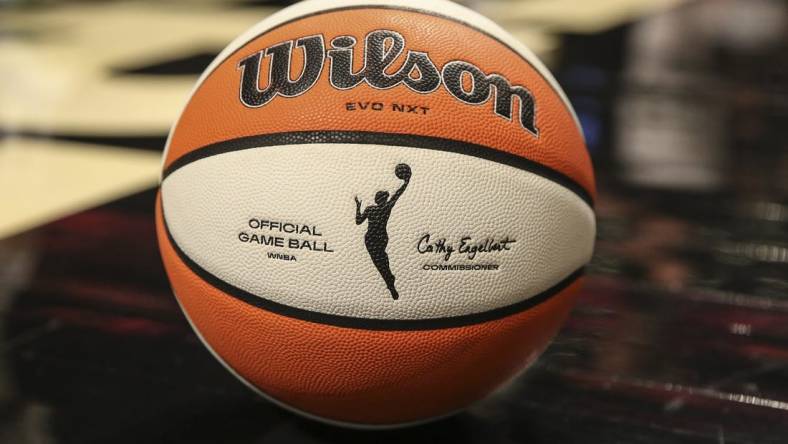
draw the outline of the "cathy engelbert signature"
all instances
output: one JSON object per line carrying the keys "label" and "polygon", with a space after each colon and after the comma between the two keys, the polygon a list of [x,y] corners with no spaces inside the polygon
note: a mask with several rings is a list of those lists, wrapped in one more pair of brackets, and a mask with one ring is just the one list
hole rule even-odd
{"label": "cathy engelbert signature", "polygon": [[490,237],[480,240],[475,240],[470,236],[465,236],[454,242],[448,241],[445,237],[439,238],[428,233],[423,235],[419,240],[417,246],[417,251],[421,254],[441,254],[444,261],[449,261],[455,252],[465,256],[468,260],[473,260],[477,255],[481,254],[510,251],[516,240],[506,236],[502,238],[498,239]]}

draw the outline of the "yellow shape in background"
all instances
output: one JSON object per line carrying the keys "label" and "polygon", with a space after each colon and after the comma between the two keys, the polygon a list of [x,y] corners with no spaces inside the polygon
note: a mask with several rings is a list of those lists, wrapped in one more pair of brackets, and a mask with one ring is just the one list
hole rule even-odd
{"label": "yellow shape in background", "polygon": [[224,5],[112,3],[64,4],[53,7],[0,11],[0,23],[9,24],[11,30],[0,41],[0,127],[10,132],[107,135],[162,134],[167,132],[184,104],[197,75],[116,75],[113,70],[141,66],[199,53],[217,52],[248,27],[270,15],[274,8],[228,8]]}
{"label": "yellow shape in background", "polygon": [[41,139],[8,138],[0,141],[0,238],[4,238],[74,213],[156,185],[158,180],[162,157],[157,152]]}

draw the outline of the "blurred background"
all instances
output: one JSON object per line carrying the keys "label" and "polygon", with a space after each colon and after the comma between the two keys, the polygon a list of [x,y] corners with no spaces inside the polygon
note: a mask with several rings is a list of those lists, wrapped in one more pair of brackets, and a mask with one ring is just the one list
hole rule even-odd
{"label": "blurred background", "polygon": [[569,322],[534,368],[495,396],[452,419],[411,430],[378,434],[343,431],[305,422],[259,400],[233,379],[196,340],[172,297],[159,260],[153,226],[153,200],[165,138],[199,74],[231,39],[289,2],[239,1],[42,1],[0,0],[0,443],[203,442],[336,442],[763,443],[788,443],[788,2],[777,0],[482,0],[461,2],[495,20],[540,55],[562,85],[581,119],[599,182],[597,246],[584,293]]}

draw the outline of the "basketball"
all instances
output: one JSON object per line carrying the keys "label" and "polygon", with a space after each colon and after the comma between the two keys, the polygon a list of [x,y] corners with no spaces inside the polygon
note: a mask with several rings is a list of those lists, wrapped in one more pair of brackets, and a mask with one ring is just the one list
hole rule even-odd
{"label": "basketball", "polygon": [[241,35],[219,54],[199,79],[167,139],[156,209],[157,233],[161,255],[174,295],[198,337],[213,356],[247,387],[281,407],[316,420],[348,427],[382,428],[412,425],[451,415],[482,399],[531,365],[559,331],[576,300],[595,241],[595,177],[578,119],[556,80],[532,52],[491,20],[446,0],[308,0],[275,13]]}
{"label": "basketball", "polygon": [[409,180],[411,176],[412,173],[409,165],[405,164],[398,164],[395,169],[395,174],[397,178],[404,180]]}

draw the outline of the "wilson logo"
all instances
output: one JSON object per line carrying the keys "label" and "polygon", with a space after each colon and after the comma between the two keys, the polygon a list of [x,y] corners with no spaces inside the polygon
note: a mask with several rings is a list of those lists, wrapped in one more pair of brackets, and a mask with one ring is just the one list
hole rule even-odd
{"label": "wilson logo", "polygon": [[[304,94],[314,86],[320,77],[328,58],[330,85],[337,90],[350,90],[365,82],[374,88],[383,90],[403,86],[422,94],[432,93],[442,86],[457,100],[470,105],[482,105],[494,98],[493,112],[500,117],[511,121],[516,98],[519,103],[519,122],[522,128],[537,138],[539,133],[535,123],[535,103],[532,95],[524,86],[514,85],[505,77],[496,73],[487,74],[473,64],[459,60],[449,61],[440,70],[425,52],[406,50],[406,43],[402,34],[389,30],[376,30],[366,35],[363,51],[364,67],[354,72],[353,61],[358,42],[351,36],[339,36],[330,41],[331,48],[326,51],[323,35],[309,36],[277,44],[245,58],[238,64],[241,72],[240,100],[246,107],[255,108],[264,106],[277,96],[294,97]],[[294,47],[302,51],[305,65],[297,79],[292,79],[290,73]],[[270,58],[266,86],[261,90],[261,68],[264,58]]]}

